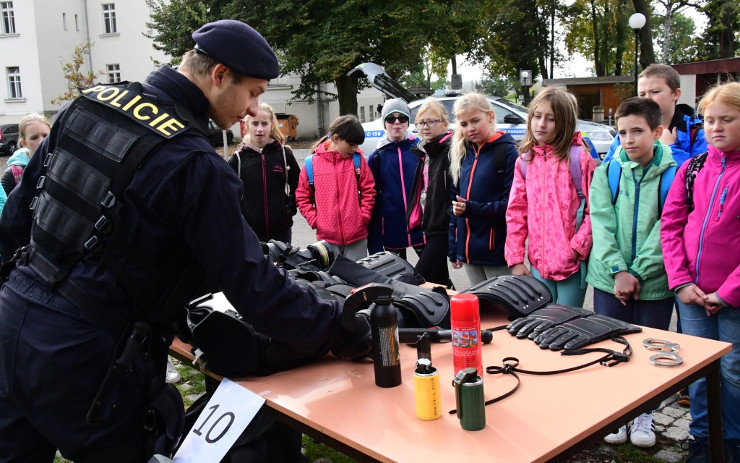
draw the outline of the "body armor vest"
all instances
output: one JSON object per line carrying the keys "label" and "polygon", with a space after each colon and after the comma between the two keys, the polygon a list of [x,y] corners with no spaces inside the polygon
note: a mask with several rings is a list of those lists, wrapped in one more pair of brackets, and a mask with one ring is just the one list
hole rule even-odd
{"label": "body armor vest", "polygon": [[[202,128],[193,126],[197,121],[182,107],[164,104],[141,92],[140,83],[122,85],[100,85],[84,90],[65,112],[57,145],[44,161],[46,174],[40,177],[37,184],[38,194],[30,204],[35,218],[28,250],[28,265],[40,275],[49,287],[55,288],[88,314],[93,303],[74,285],[65,284],[65,279],[75,264],[88,255],[104,256],[107,249],[115,244],[116,239],[110,238],[119,223],[123,194],[139,165],[161,143],[192,129],[204,133]],[[138,304],[137,295],[122,281],[131,296]],[[112,269],[118,279],[126,280],[126,276]],[[102,323],[110,328],[110,323]]]}

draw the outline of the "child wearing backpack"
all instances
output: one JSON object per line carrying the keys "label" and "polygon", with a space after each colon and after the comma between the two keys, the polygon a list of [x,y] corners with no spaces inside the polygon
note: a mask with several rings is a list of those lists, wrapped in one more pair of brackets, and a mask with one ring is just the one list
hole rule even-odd
{"label": "child wearing backpack", "polygon": [[[530,104],[526,135],[520,146],[520,155],[516,162],[514,177],[506,215],[507,233],[505,248],[506,260],[514,275],[531,275],[542,281],[552,293],[554,302],[581,308],[585,297],[585,261],[591,250],[592,243],[590,218],[589,187],[596,165],[576,128],[577,114],[577,102],[574,96],[563,87],[551,86],[541,91]],[[531,270],[524,264],[526,239],[529,239],[528,254]]]}
{"label": "child wearing backpack", "polygon": [[[679,166],[694,156],[706,152],[707,142],[701,119],[696,116],[693,108],[686,104],[676,104],[681,95],[680,82],[680,76],[677,71],[667,64],[651,64],[638,75],[638,96],[653,100],[660,105],[662,120],[661,124],[664,128],[661,141],[670,147],[674,159]],[[617,135],[604,159],[605,163],[611,160],[620,145],[620,137]]]}
{"label": "child wearing backpack", "polygon": [[[684,333],[732,343],[733,350],[722,357],[720,369],[723,434],[725,445],[725,461],[740,461],[740,101],[740,83],[728,83],[712,88],[699,102],[699,112],[703,115],[709,153],[697,156],[679,169],[664,206],[661,235],[669,286],[678,295],[678,304]],[[703,377],[689,386],[691,417],[688,462],[709,462],[706,382]]]}
{"label": "child wearing backpack", "polygon": [[[316,229],[316,237],[329,243],[335,255],[343,255],[349,259],[357,260],[367,256],[367,246],[368,226],[375,201],[374,181],[366,161],[358,150],[358,146],[363,143],[365,135],[363,127],[355,116],[345,115],[334,120],[329,128],[329,134],[321,139],[312,147],[313,153],[310,162],[313,177],[310,181],[305,162],[300,174],[296,196],[298,208],[312,229]],[[355,168],[355,161],[359,158],[359,167]]]}
{"label": "child wearing backpack", "polygon": [[[633,97],[622,102],[616,112],[617,125],[622,144],[612,160],[599,167],[594,175],[590,190],[593,243],[587,280],[594,288],[594,311],[625,322],[667,330],[671,319],[674,297],[668,287],[660,240],[662,188],[674,178],[665,171],[674,173],[676,164],[668,146],[659,141],[663,131],[660,106],[650,99]],[[636,417],[629,432],[629,438],[633,445],[640,447],[652,447],[655,443],[652,411]],[[609,444],[621,444],[628,440],[627,426],[623,425],[603,439]],[[610,177],[617,180],[610,186]]]}

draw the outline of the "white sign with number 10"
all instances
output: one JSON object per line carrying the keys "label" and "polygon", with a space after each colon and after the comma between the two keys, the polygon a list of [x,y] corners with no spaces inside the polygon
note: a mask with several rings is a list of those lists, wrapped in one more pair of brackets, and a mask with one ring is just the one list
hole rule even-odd
{"label": "white sign with number 10", "polygon": [[221,460],[254,417],[265,401],[264,398],[224,378],[194,424],[174,458],[174,463],[193,463],[215,461]]}

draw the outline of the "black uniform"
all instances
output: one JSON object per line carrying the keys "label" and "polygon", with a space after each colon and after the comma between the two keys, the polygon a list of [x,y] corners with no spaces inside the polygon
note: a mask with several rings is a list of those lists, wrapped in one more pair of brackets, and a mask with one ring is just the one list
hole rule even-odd
{"label": "black uniform", "polygon": [[[259,239],[266,242],[272,239],[287,242],[291,242],[291,230],[293,223],[293,217],[297,211],[295,192],[298,185],[300,169],[290,148],[281,146],[277,141],[271,141],[259,153],[246,145],[231,157],[229,164],[244,182],[244,194],[241,205],[243,215]],[[242,172],[236,172],[240,166]]]}
{"label": "black uniform", "polygon": [[[239,201],[242,194],[242,182],[202,136],[187,132],[161,144],[141,164],[126,189],[119,215],[122,244],[113,248],[112,260],[125,271],[138,290],[137,300],[149,301],[147,309],[155,320],[169,293],[183,277],[200,276],[209,287],[222,290],[234,307],[260,331],[310,354],[321,355],[350,336],[339,325],[340,305],[323,301],[304,291],[264,257],[256,237],[241,215]],[[0,461],[51,461],[55,448],[74,461],[137,461],[148,453],[141,421],[152,394],[152,384],[163,384],[168,341],[172,336],[163,322],[146,351],[157,359],[162,377],[153,379],[141,353],[135,360],[133,373],[118,383],[117,393],[112,396],[116,407],[107,407],[99,427],[88,426],[85,416],[107,371],[120,335],[94,322],[88,314],[45,284],[35,271],[21,263],[11,273],[0,294]],[[0,243],[5,261],[14,249],[29,242],[32,218],[29,206],[38,193],[37,184],[46,171],[44,160],[58,143],[66,117],[62,111],[47,138],[29,164],[22,181],[7,202],[0,223]],[[67,278],[91,298],[104,302],[98,310],[131,321],[134,300],[116,276],[93,255],[75,264]],[[155,96],[161,102],[177,103],[190,112],[193,124],[207,124],[209,102],[199,88],[185,77],[165,66],[151,73],[143,84],[143,93]],[[175,255],[180,265],[158,269],[154,282],[150,272],[160,263],[172,262]]]}

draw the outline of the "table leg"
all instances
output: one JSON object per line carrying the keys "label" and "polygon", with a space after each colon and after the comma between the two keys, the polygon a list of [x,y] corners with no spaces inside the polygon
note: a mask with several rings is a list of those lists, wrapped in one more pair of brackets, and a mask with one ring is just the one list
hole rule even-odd
{"label": "table leg", "polygon": [[716,360],[706,376],[707,405],[708,415],[709,451],[710,461],[721,463],[723,462],[723,443],[722,420],[721,395],[720,383],[721,379],[720,370],[720,360]]}

